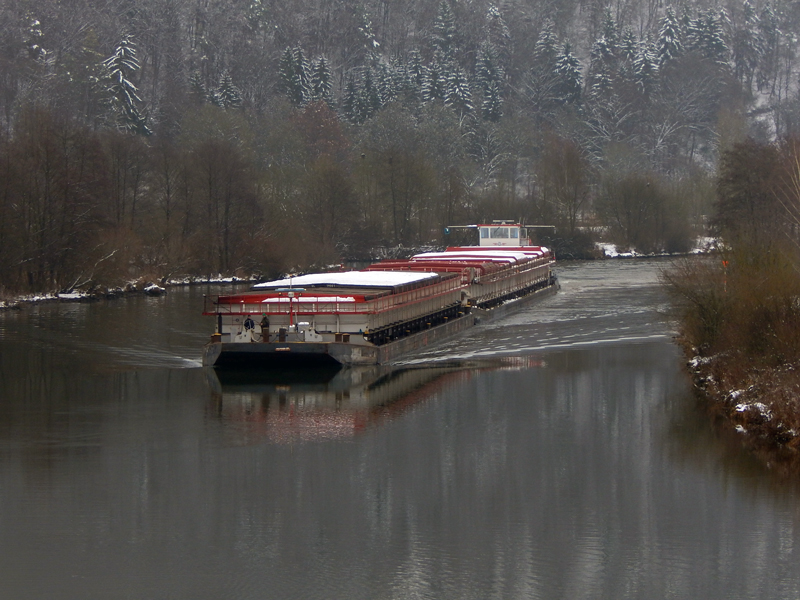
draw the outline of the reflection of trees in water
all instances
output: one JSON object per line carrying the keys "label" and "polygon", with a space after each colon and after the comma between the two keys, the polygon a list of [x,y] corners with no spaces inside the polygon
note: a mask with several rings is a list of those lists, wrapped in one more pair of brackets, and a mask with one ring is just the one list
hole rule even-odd
{"label": "reflection of trees in water", "polygon": [[[55,461],[67,452],[88,451],[92,445],[88,442],[69,448],[55,442],[63,438],[70,429],[73,418],[69,409],[80,395],[78,382],[65,371],[52,369],[48,350],[25,351],[22,347],[13,352],[5,351],[0,362],[0,387],[3,396],[0,405],[0,441],[11,450],[16,446],[21,450],[21,460],[30,474],[50,469]],[[96,423],[96,417],[88,413],[82,416],[84,424]]]}
{"label": "reflection of trees in water", "polygon": [[[165,398],[176,399],[203,391],[198,385],[197,371],[188,369],[132,371],[124,371],[101,375],[80,368],[75,356],[69,357],[70,368],[54,367],[54,353],[65,354],[65,350],[58,348],[20,346],[10,353],[7,345],[0,350],[0,444],[6,459],[17,457],[23,466],[26,478],[55,469],[61,461],[84,460],[102,455],[115,445],[138,440],[143,443],[165,428],[172,430],[184,428],[173,424],[173,419],[183,418],[184,407],[177,401],[164,411],[162,403]],[[192,430],[183,430],[182,437],[194,435]],[[157,411],[160,417],[152,418]]]}
{"label": "reflection of trees in water", "polygon": [[[682,465],[698,472],[723,470],[752,489],[764,487],[800,490],[800,483],[797,479],[800,469],[800,457],[796,449],[786,446],[775,448],[771,440],[765,440],[756,435],[747,436],[734,430],[718,404],[710,403],[699,391],[677,390],[665,404],[670,408],[667,416],[671,419],[668,427],[665,431],[665,444],[671,457]],[[772,475],[765,480],[764,473],[768,472]]]}

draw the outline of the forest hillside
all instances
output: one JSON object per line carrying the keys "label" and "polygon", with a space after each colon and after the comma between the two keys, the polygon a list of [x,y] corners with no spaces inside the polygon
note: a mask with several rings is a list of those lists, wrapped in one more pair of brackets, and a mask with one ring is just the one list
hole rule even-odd
{"label": "forest hillside", "polygon": [[667,4],[642,0],[545,2],[461,0],[108,0],[7,0],[0,5],[0,295],[111,284],[137,278],[225,273],[272,274],[446,242],[443,226],[505,218],[556,226],[556,233],[543,239],[563,257],[590,255],[597,237],[642,252],[683,252],[705,228],[712,213],[720,157],[746,139],[765,145],[796,134],[800,125],[797,57],[800,5],[789,1]]}

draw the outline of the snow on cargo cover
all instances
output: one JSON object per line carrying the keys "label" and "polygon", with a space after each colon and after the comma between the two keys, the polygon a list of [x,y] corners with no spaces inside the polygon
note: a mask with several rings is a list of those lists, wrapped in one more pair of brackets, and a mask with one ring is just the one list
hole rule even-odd
{"label": "snow on cargo cover", "polygon": [[439,276],[435,273],[390,271],[351,271],[346,272],[311,274],[267,282],[255,285],[252,289],[269,289],[283,287],[325,286],[388,287],[402,286],[427,280],[433,280]]}
{"label": "snow on cargo cover", "polygon": [[464,260],[513,263],[531,258],[531,255],[520,252],[486,252],[482,253],[462,252],[430,252],[416,255],[411,259],[415,261],[438,260],[454,260],[452,261]]}

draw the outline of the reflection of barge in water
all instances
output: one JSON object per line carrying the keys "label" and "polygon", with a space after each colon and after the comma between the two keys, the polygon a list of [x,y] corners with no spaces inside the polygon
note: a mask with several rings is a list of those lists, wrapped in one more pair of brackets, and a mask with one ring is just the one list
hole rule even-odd
{"label": "reflection of barge in water", "polygon": [[452,367],[393,370],[387,366],[374,365],[365,367],[301,370],[253,370],[207,369],[208,382],[212,390],[213,410],[217,419],[234,426],[231,430],[234,444],[247,444],[267,439],[274,442],[333,439],[350,437],[372,425],[379,423],[429,395],[433,389],[454,377],[470,377],[470,371]]}
{"label": "reflection of barge in water", "polygon": [[393,367],[386,365],[308,369],[204,369],[212,392],[209,415],[222,422],[228,443],[235,445],[258,443],[266,440],[277,443],[348,438],[371,427],[379,426],[432,397],[447,386],[462,385],[481,371],[530,369],[545,366],[540,356],[515,356],[476,363],[456,361],[450,364],[433,367]]}
{"label": "reflection of barge in water", "polygon": [[423,253],[404,260],[385,260],[360,271],[306,275],[256,285],[250,292],[206,297],[204,314],[216,317],[216,329],[211,342],[204,347],[203,362],[205,366],[266,366],[343,364],[348,365],[383,364],[398,356],[449,337],[472,326],[482,318],[491,318],[526,300],[555,291],[557,284],[551,268],[555,260],[551,251],[544,247],[530,245],[525,227],[518,224],[496,223],[476,226],[480,233],[481,247],[450,247],[444,252]]}

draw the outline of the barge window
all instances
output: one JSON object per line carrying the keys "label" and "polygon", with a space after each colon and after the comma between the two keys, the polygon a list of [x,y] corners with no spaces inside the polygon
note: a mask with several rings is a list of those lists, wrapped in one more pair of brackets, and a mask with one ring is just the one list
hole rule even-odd
{"label": "barge window", "polygon": [[483,228],[480,228],[480,238],[485,239],[489,238],[489,228],[485,227],[481,227]]}
{"label": "barge window", "polygon": [[498,227],[493,229],[492,228],[491,237],[494,238],[509,238],[509,228],[505,227]]}

